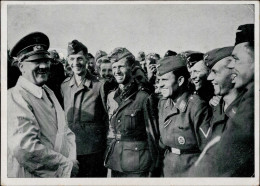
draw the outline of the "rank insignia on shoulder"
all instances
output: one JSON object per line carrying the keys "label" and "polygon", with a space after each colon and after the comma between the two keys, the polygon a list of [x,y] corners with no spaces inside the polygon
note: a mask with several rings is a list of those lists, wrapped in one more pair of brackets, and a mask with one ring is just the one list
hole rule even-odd
{"label": "rank insignia on shoulder", "polygon": [[179,136],[178,139],[179,144],[184,145],[185,143],[185,138],[183,136]]}

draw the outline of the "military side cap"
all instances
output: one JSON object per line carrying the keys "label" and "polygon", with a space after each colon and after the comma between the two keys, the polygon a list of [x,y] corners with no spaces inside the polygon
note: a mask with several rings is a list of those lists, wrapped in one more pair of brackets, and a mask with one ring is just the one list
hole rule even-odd
{"label": "military side cap", "polygon": [[211,69],[217,62],[224,58],[232,55],[232,52],[234,48],[234,46],[230,46],[228,47],[218,48],[210,51],[206,53],[205,54],[203,58],[204,58],[205,65],[209,68]]}
{"label": "military side cap", "polygon": [[50,44],[49,39],[44,33],[38,32],[34,32],[27,35],[18,41],[11,51],[10,54],[11,57],[13,57],[17,58],[18,61],[22,61],[27,60],[25,61],[32,62],[41,59],[50,59],[48,50]]}
{"label": "military side cap", "polygon": [[135,59],[134,55],[129,51],[126,48],[118,47],[119,48],[115,48],[108,56],[108,57],[112,64],[119,61],[120,60],[124,58],[131,57],[134,59]]}
{"label": "military side cap", "polygon": [[183,52],[182,54],[185,59],[186,63],[188,67],[189,68],[190,68],[196,64],[198,62],[202,60],[203,60],[203,58],[204,54],[200,52],[194,51],[185,51],[187,52]]}
{"label": "military side cap", "polygon": [[98,60],[99,59],[102,57],[107,56],[107,53],[105,51],[99,50],[96,52],[95,59],[96,63]]}
{"label": "military side cap", "polygon": [[175,51],[169,50],[165,53],[164,57],[171,56],[176,56],[177,54]]}
{"label": "military side cap", "polygon": [[184,59],[181,55],[177,55],[175,56],[169,56],[164,58],[160,60],[159,60],[157,68],[158,71],[158,75],[161,76],[169,72],[177,70],[184,67],[185,68],[186,68],[186,64]]}
{"label": "military side cap", "polygon": [[142,51],[140,51],[137,56],[137,59],[135,60],[140,61],[144,61],[145,59],[145,53]]}
{"label": "military side cap", "polygon": [[74,54],[76,54],[82,51],[84,56],[86,56],[87,58],[88,51],[87,47],[83,44],[77,40],[73,40],[73,41],[68,43],[68,56]]}
{"label": "military side cap", "polygon": [[254,24],[246,24],[244,25],[240,25],[237,30],[236,34],[236,38],[235,45],[245,42],[254,42]]}

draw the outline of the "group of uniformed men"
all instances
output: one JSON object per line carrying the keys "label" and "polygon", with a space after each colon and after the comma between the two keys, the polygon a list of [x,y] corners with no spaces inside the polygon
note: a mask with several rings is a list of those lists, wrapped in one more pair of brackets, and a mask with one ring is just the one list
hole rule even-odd
{"label": "group of uniformed men", "polygon": [[95,57],[88,52],[88,48],[78,40],[74,40],[68,44],[67,61],[63,68],[56,51],[48,51],[50,43],[48,38],[44,33],[34,32],[22,38],[10,51],[10,56],[14,58],[13,62],[19,69],[21,74],[14,87],[8,89],[8,110],[7,114],[8,122],[8,177],[107,177],[109,169],[111,177],[244,177],[254,177],[254,24],[248,24],[237,27],[235,46],[229,46],[212,50],[204,54],[200,52],[190,51],[179,53],[169,50],[162,59],[156,52],[146,55],[141,51],[136,59],[128,49],[120,47],[116,48],[109,54],[103,51],[98,51]]}

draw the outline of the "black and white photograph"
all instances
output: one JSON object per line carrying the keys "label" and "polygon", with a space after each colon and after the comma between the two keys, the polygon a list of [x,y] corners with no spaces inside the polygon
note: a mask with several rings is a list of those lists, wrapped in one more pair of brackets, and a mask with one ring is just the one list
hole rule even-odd
{"label": "black and white photograph", "polygon": [[259,1],[1,1],[1,185],[236,185],[259,185],[259,39]]}

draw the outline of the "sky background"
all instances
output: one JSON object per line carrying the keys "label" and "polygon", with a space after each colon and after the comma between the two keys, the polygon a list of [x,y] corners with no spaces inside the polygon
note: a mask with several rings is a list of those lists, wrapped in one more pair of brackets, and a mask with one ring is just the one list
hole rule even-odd
{"label": "sky background", "polygon": [[90,53],[95,55],[96,51],[101,49],[109,53],[116,47],[126,47],[135,55],[142,50],[147,54],[151,52],[155,52],[163,56],[166,51],[170,49],[179,52],[187,50],[194,50],[204,52],[220,47],[234,45],[236,29],[239,25],[249,23],[254,23],[254,5],[205,5],[187,4],[183,5],[177,4],[73,4],[54,4],[38,5],[8,5],[7,12],[7,30],[8,48],[12,48],[16,42],[24,36],[31,32],[38,31],[45,33],[50,38],[50,48],[55,49],[66,56],[68,42],[77,39],[88,47]]}

